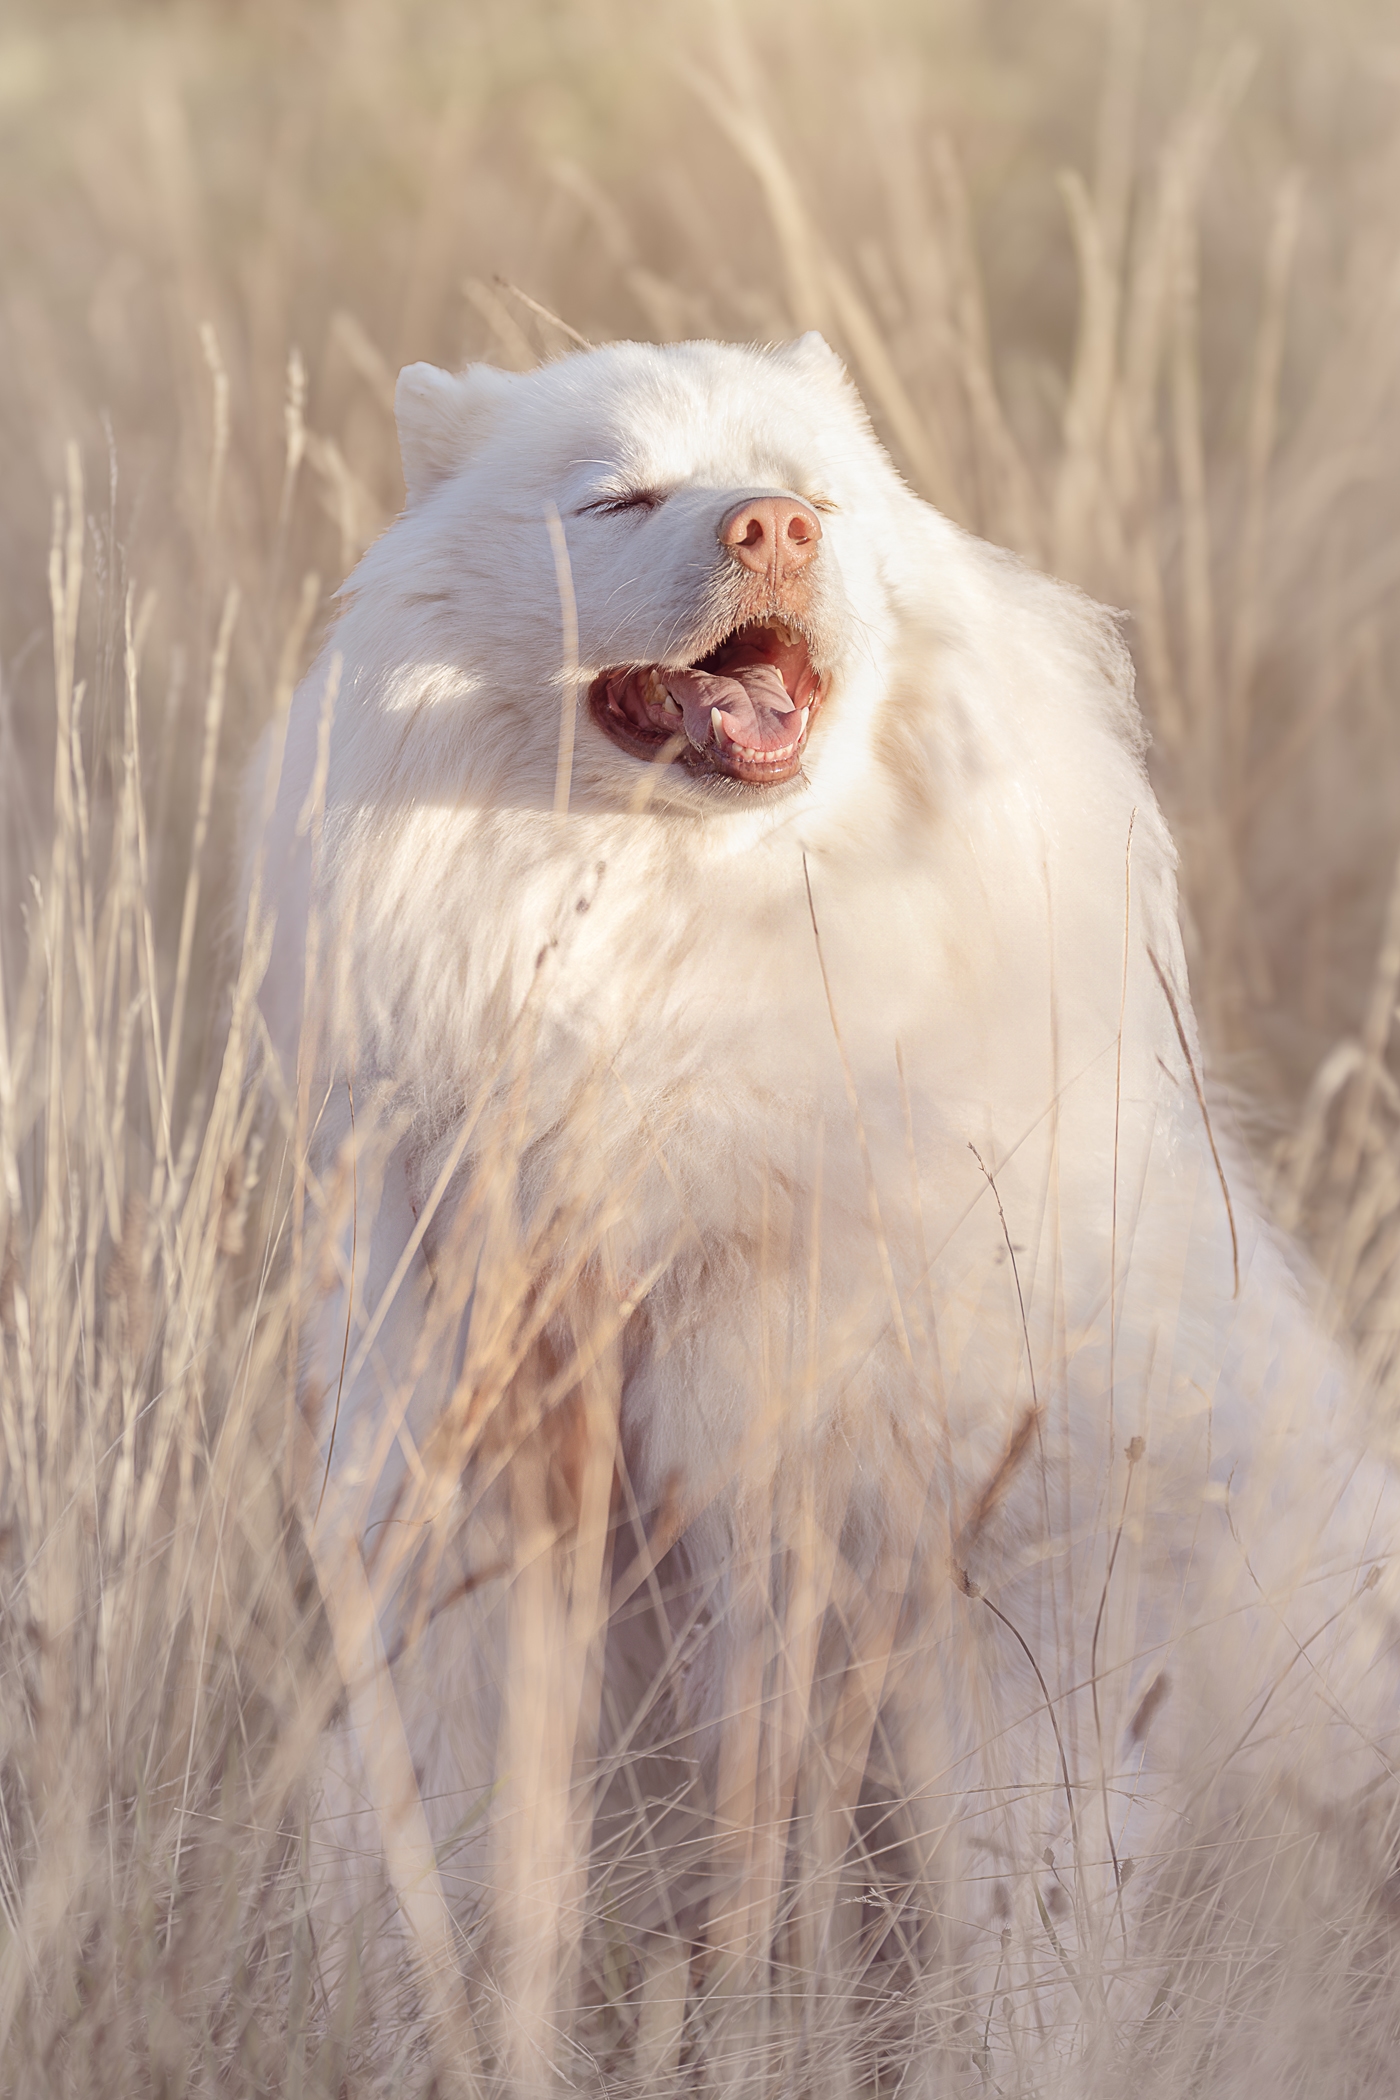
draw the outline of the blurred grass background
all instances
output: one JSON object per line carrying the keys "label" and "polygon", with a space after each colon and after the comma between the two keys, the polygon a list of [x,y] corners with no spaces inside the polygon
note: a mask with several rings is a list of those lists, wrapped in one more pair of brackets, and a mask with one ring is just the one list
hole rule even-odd
{"label": "blurred grass background", "polygon": [[0,2043],[10,2091],[336,2090],[346,2057],[333,2017],[306,2042],[307,1943],[288,1790],[335,1692],[281,1504],[285,1307],[258,1264],[286,1202],[273,1175],[252,1203],[259,1144],[238,1089],[250,1018],[234,999],[230,872],[241,762],[331,613],[333,590],[401,501],[391,386],[403,361],[530,363],[583,336],[776,338],[819,325],[844,354],[902,471],[952,516],[1121,607],[1138,664],[1155,776],[1181,842],[1191,970],[1217,1077],[1236,1087],[1274,1205],[1311,1243],[1371,1374],[1392,1397],[1400,1319],[1400,1099],[1392,1041],[1400,979],[1400,635],[1400,19],[1391,0],[756,0],[742,9],[638,0],[167,0],[163,6],[8,0],[0,21],[0,1356],[3,1370],[5,1653],[0,1729]]}

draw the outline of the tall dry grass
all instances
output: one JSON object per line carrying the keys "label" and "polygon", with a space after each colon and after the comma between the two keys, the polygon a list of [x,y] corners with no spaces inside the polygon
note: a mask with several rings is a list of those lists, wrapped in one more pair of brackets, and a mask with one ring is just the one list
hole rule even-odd
{"label": "tall dry grass", "polygon": [[[1182,840],[1193,981],[1221,1079],[1248,1092],[1261,1174],[1281,1217],[1308,1239],[1384,1405],[1395,1395],[1400,1277],[1400,1098],[1393,1044],[1400,971],[1400,749],[1395,686],[1400,305],[1399,35],[1386,5],[882,4],[714,11],[352,0],[279,9],[12,7],[0,32],[0,433],[6,458],[0,528],[0,1466],[0,2062],[12,2093],[356,2092],[369,2080],[357,1962],[328,1967],[307,1896],[312,1757],[343,1687],[292,1493],[296,1306],[334,1196],[308,1173],[297,1106],[249,1090],[262,940],[235,921],[229,875],[240,765],[259,726],[284,706],[338,581],[399,502],[391,379],[408,357],[527,364],[583,335],[776,337],[817,325],[842,349],[904,473],[949,514],[1126,609],[1163,794]],[[588,1973],[598,2082],[681,2060],[685,1991],[595,1918]],[[395,2088],[435,2076],[410,2023]],[[1016,2065],[982,2051],[986,2078],[1018,2091]]]}

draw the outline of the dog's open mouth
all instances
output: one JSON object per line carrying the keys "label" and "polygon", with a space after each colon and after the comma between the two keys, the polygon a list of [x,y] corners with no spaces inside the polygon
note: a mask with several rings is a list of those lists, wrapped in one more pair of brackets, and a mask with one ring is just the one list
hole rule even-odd
{"label": "dog's open mouth", "polygon": [[716,648],[690,666],[635,665],[602,671],[590,688],[589,703],[596,722],[614,742],[634,756],[656,758],[672,745],[672,755],[695,769],[758,785],[779,784],[799,773],[808,733],[823,696],[822,680],[813,665],[805,637],[795,625],[777,619],[749,622],[737,628]]}

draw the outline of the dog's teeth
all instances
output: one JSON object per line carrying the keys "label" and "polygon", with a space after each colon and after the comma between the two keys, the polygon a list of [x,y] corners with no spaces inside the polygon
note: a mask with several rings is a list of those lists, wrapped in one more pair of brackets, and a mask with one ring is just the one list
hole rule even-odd
{"label": "dog's teeth", "polygon": [[712,706],[710,715],[711,729],[716,742],[724,742],[724,727],[720,709],[716,706]]}
{"label": "dog's teeth", "polygon": [[798,733],[799,737],[805,733],[810,713],[810,707],[804,707],[799,714],[798,723]]}
{"label": "dog's teeth", "polygon": [[669,691],[663,691],[661,702],[662,709],[668,716],[681,717],[683,711]]}

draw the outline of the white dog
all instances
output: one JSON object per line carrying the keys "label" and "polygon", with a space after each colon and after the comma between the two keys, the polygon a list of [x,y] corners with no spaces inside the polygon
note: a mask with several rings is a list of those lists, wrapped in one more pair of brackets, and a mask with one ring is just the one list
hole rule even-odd
{"label": "white dog", "polygon": [[[279,912],[263,1007],[304,1132],[331,1248],[308,1324],[308,1522],[364,1554],[378,1621],[348,1640],[386,1646],[438,1876],[501,2076],[606,2044],[648,2082],[740,2062],[757,2089],[854,2091],[883,2064],[926,2078],[1092,2076],[1128,2036],[1161,2056],[1236,1957],[1273,1977],[1252,2027],[1236,1980],[1212,2092],[1289,2027],[1293,1949],[1318,1992],[1320,1932],[1353,1950],[1389,1868],[1382,1843],[1396,1734],[1390,1478],[1353,1455],[1342,1374],[1208,1113],[1177,925],[1173,850],[1145,775],[1128,658],[1107,615],[955,529],[902,486],[833,353],[812,335],[783,348],[612,345],[521,375],[408,368],[397,393],[408,506],[346,585],[344,611],[258,784],[249,864]],[[623,1943],[610,2044],[598,1948]],[[408,1810],[378,1803],[390,1854]]]}

